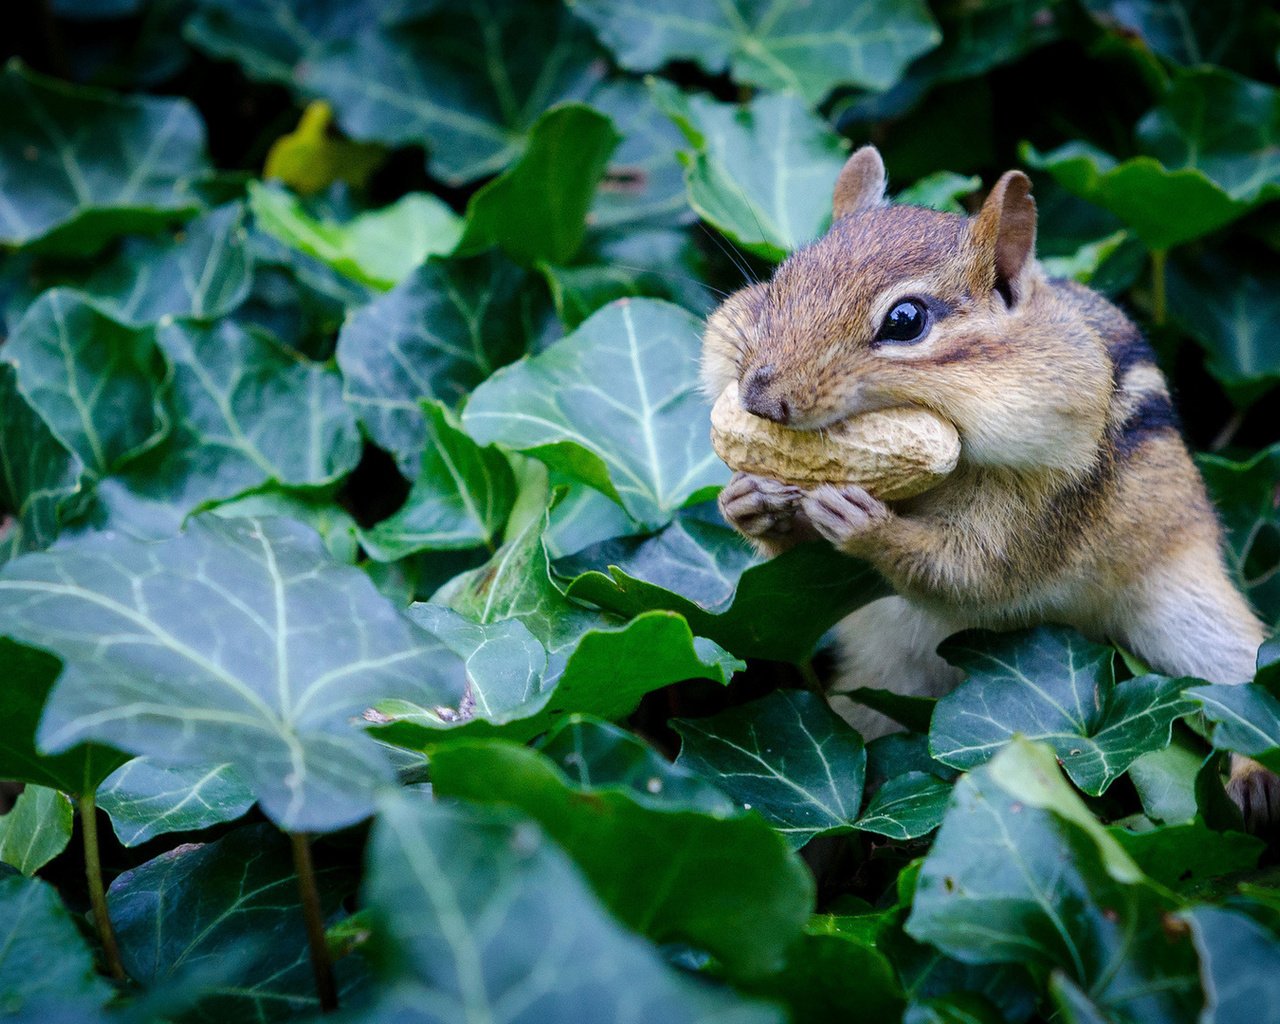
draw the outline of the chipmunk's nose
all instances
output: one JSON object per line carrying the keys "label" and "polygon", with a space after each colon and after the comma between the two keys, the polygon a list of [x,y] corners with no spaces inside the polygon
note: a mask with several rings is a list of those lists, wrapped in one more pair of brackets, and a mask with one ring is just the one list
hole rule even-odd
{"label": "chipmunk's nose", "polygon": [[785,425],[790,421],[791,411],[788,401],[778,393],[777,389],[771,386],[775,378],[775,367],[771,364],[765,364],[750,371],[742,381],[739,390],[740,403],[746,410],[754,415]]}

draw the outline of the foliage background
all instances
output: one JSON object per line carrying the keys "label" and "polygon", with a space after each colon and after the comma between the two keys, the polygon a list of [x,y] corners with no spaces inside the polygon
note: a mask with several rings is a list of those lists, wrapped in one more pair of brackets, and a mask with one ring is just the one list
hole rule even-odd
{"label": "foliage background", "polygon": [[[1280,1001],[1280,903],[1270,858],[1223,794],[1221,752],[1241,750],[1280,770],[1280,651],[1264,646],[1256,683],[1233,689],[1164,678],[1063,630],[952,639],[945,652],[970,678],[951,698],[884,705],[909,731],[865,746],[810,690],[827,663],[821,636],[841,615],[883,591],[864,568],[808,548],[760,565],[706,503],[727,474],[710,453],[695,371],[700,315],[825,227],[831,184],[849,145],[876,142],[900,200],[965,210],[1005,167],[1027,168],[1036,183],[1042,258],[1120,301],[1154,341],[1229,531],[1233,569],[1269,624],[1280,622],[1276,384],[1280,374],[1280,94],[1276,89],[1280,17],[1247,0],[859,0],[847,3],[369,0],[48,0],[5,31],[15,60],[0,77],[0,541],[0,776],[29,784],[0,825],[0,1012],[23,1019],[278,1020],[317,1012],[290,835],[314,835],[315,887],[345,1011],[358,1020],[1251,1021]],[[123,978],[90,922],[100,864]]]}

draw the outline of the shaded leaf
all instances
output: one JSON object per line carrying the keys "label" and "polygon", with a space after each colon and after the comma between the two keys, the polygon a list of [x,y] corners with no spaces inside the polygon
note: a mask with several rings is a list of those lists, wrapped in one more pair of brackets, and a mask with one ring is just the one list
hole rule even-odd
{"label": "shaded leaf", "polygon": [[740,806],[760,812],[796,849],[818,834],[847,831],[857,817],[862,797],[866,757],[861,737],[831,710],[821,697],[802,691],[779,691],[767,697],[704,719],[676,719],[670,724],[683,739],[677,764],[700,774],[728,793]]}
{"label": "shaded leaf", "polygon": [[1214,724],[1211,735],[1214,747],[1249,756],[1276,771],[1280,771],[1280,700],[1264,685],[1253,683],[1240,685],[1215,685],[1193,686],[1186,690],[1187,696],[1198,702],[1206,718]]}
{"label": "shaded leaf", "polygon": [[7,814],[0,816],[0,860],[30,877],[63,852],[71,840],[75,812],[71,800],[57,790],[35,785],[27,785]]}
{"label": "shaded leaf", "polygon": [[1196,906],[1184,912],[1182,918],[1189,925],[1200,959],[1200,971],[1206,998],[1206,1006],[1199,1020],[1202,1024],[1249,1024],[1274,1017],[1280,1010],[1280,944],[1275,934],[1244,913],[1222,907]]}
{"label": "shaded leaf", "polygon": [[579,329],[544,352],[498,372],[475,391],[463,415],[464,426],[480,443],[498,442],[535,457],[615,498],[637,522],[657,527],[668,521],[681,506],[707,498],[729,475],[709,444],[709,410],[698,388],[696,368],[700,324],[690,313],[657,299],[616,301],[591,317]]}
{"label": "shaded leaf", "polygon": [[436,639],[401,617],[359,570],[330,562],[313,531],[285,519],[220,519],[205,517],[172,540],[149,543],[90,535],[51,552],[29,555],[0,569],[0,631],[57,653],[66,665],[41,720],[40,743],[55,753],[87,740],[108,740],[133,753],[159,756],[169,763],[233,763],[241,770],[269,818],[288,830],[325,831],[358,821],[370,812],[372,792],[389,778],[389,769],[374,743],[354,728],[350,720],[380,696],[413,696],[423,703],[456,704],[462,692],[461,666]]}
{"label": "shaded leaf", "polygon": [[1273,445],[1238,463],[1218,455],[1202,454],[1197,460],[1227,532],[1227,563],[1251,604],[1272,628],[1280,622],[1280,501],[1280,445]]}
{"label": "shaded leaf", "polygon": [[96,793],[97,806],[108,814],[117,838],[126,847],[137,846],[163,834],[198,830],[237,819],[247,812],[254,802],[254,795],[235,766],[227,763],[209,766],[168,767],[147,757],[131,759],[106,778]]}
{"label": "shaded leaf", "polygon": [[940,825],[951,795],[952,785],[927,772],[912,771],[889,779],[875,792],[862,816],[853,824],[858,830],[877,833],[898,840],[914,839],[928,834]]}
{"label": "shaded leaf", "polygon": [[977,191],[983,185],[978,175],[966,176],[947,171],[942,171],[924,177],[895,196],[894,203],[922,206],[953,213],[966,213],[960,199]]}
{"label": "shaded leaf", "polygon": [[962,770],[984,763],[1015,735],[1049,743],[1073,782],[1090,795],[1100,795],[1140,754],[1168,745],[1173,721],[1194,711],[1194,704],[1181,693],[1188,680],[1146,674],[1115,686],[1112,648],[1092,643],[1065,627],[1042,626],[1029,633],[1005,634],[971,631],[943,642],[938,652],[968,674],[964,683],[938,701],[931,723],[930,750],[935,758]]}
{"label": "shaded leaf", "polygon": [[1250,26],[1250,15],[1255,9],[1245,0],[1228,0],[1211,5],[1200,4],[1186,0],[1084,0],[1083,6],[1100,25],[1126,37],[1135,39],[1155,53],[1170,60],[1189,66],[1211,63],[1220,64],[1230,59]]}
{"label": "shaded leaf", "polygon": [[1213,831],[1199,818],[1191,822],[1133,832],[1118,826],[1111,827],[1109,831],[1149,878],[1175,891],[1194,892],[1209,880],[1247,871],[1255,867],[1267,844],[1261,839],[1238,831],[1226,832]]}

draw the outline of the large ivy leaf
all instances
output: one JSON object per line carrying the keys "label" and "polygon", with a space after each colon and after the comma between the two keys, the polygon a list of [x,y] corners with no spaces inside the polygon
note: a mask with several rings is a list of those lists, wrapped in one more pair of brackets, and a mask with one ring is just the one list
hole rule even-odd
{"label": "large ivy leaf", "polygon": [[937,703],[932,719],[929,747],[933,756],[952,767],[968,769],[985,762],[1016,735],[1049,743],[1072,781],[1088,794],[1099,795],[1141,754],[1168,745],[1174,720],[1194,712],[1195,703],[1182,694],[1188,680],[1147,674],[1115,685],[1112,648],[1090,642],[1065,627],[1043,626],[1027,634],[968,632],[943,642],[938,653],[967,672],[967,680]]}
{"label": "large ivy leaf", "polygon": [[1109,1020],[1193,1020],[1201,1006],[1195,953],[1186,930],[1168,929],[1165,923],[1177,904],[1167,892],[1152,884],[1061,779],[1050,748],[1015,740],[991,762],[962,778],[930,854],[924,860],[907,929],[910,935],[968,963],[1026,963],[1065,974]]}
{"label": "large ivy leaf", "polygon": [[98,90],[76,87],[32,73],[13,62],[0,74],[0,104],[7,112],[0,130],[0,243],[19,246],[39,243],[43,250],[91,254],[118,234],[157,229],[175,217],[195,211],[195,195],[181,190],[181,183],[205,171],[203,124],[192,106],[185,100],[138,96],[121,97]]}
{"label": "large ivy leaf", "polygon": [[1227,531],[1227,560],[1233,574],[1252,604],[1272,627],[1280,623],[1280,568],[1276,563],[1280,545],[1280,445],[1273,445],[1240,463],[1217,455],[1201,455],[1198,461]]}
{"label": "large ivy leaf", "polygon": [[[153,988],[169,982],[200,986],[199,966],[214,963],[223,968],[217,983],[182,1019],[205,1021],[245,1020],[276,1021],[317,1006],[299,893],[288,841],[268,824],[237,829],[212,844],[179,847],[115,878],[108,893],[109,912],[128,974],[144,987]],[[333,914],[352,885],[349,870],[321,867],[315,872],[322,913]]]}
{"label": "large ivy leaf", "polygon": [[258,227],[284,244],[317,259],[334,270],[374,289],[385,290],[394,287],[429,257],[452,253],[463,233],[462,221],[442,200],[428,193],[409,193],[388,206],[355,215],[345,222],[323,219],[308,212],[301,201],[281,187],[250,182],[248,199]]}
{"label": "large ivy leaf", "polygon": [[44,548],[56,537],[66,516],[72,515],[86,500],[83,484],[85,466],[60,443],[37,412],[30,407],[19,392],[16,369],[0,361],[0,406],[5,412],[0,419],[0,506],[9,516],[0,515],[0,563],[22,552]]}
{"label": "large ivy leaf", "polygon": [[29,405],[38,412],[61,443],[97,475],[107,475],[129,458],[157,444],[170,426],[160,396],[164,373],[150,332],[131,329],[111,319],[75,292],[56,288],[44,294],[24,315],[3,347],[2,356],[16,371],[18,388]]}
{"label": "large ivy leaf", "polygon": [[109,985],[95,972],[93,958],[75,923],[52,886],[40,880],[17,876],[0,878],[0,1011],[12,1019],[28,1021],[94,1019],[95,1011],[102,1007],[113,993]]}
{"label": "large ivy leaf", "polygon": [[72,838],[74,810],[70,799],[57,790],[35,785],[27,785],[10,810],[0,818],[0,861],[30,876],[62,853]]}
{"label": "large ivy leaf", "polygon": [[757,810],[797,849],[816,835],[849,830],[858,815],[862,797],[866,757],[861,737],[829,708],[821,697],[802,691],[779,691],[767,697],[705,719],[676,719],[671,725],[683,739],[677,763],[715,783],[745,808]]}
{"label": "large ivy leaf", "polygon": [[342,33],[304,64],[299,79],[302,88],[328,99],[345,131],[353,137],[396,145],[428,145],[432,173],[454,186],[501,170],[521,154],[528,130],[540,115],[559,101],[583,98],[598,78],[599,69],[591,63],[595,50],[587,30],[560,3],[546,0],[515,4],[491,1],[442,0],[410,23],[391,25],[366,18],[358,31]]}
{"label": "large ivy leaf", "polygon": [[620,139],[609,118],[582,104],[565,104],[549,111],[532,126],[526,150],[515,165],[477,191],[468,202],[465,227],[458,245],[459,254],[474,254],[497,244],[519,263],[532,264],[541,261],[560,263],[571,261],[581,246],[586,230],[586,217],[609,155]]}
{"label": "large ivy leaf", "polygon": [[555,571],[566,582],[568,596],[587,600],[627,617],[658,607],[681,613],[698,635],[708,637],[738,656],[797,662],[808,659],[822,635],[845,615],[888,592],[885,582],[868,566],[856,560],[832,556],[829,545],[803,545],[775,559],[761,559],[729,528],[688,514],[654,535],[605,541],[556,562]]}
{"label": "large ivy leaf", "polygon": [[1239,831],[1215,831],[1198,818],[1190,822],[1169,826],[1150,828],[1146,831],[1131,831],[1119,826],[1112,826],[1109,831],[1146,875],[1158,883],[1178,892],[1194,892],[1213,879],[1239,874],[1254,869],[1267,845],[1262,839]]}
{"label": "large ivy leaf", "polygon": [[830,222],[833,187],[845,159],[844,144],[820,118],[810,112],[798,98],[785,94],[762,94],[746,106],[719,103],[706,96],[684,94],[665,82],[652,84],[658,103],[682,130],[693,151],[683,156],[689,201],[698,214],[743,247],[767,259],[779,261],[792,250],[822,234]]}
{"label": "large ivy leaf", "polygon": [[407,621],[376,591],[364,572],[329,561],[316,534],[292,521],[205,518],[172,540],[148,543],[122,537],[88,536],[51,552],[29,555],[0,569],[0,632],[57,653],[65,667],[41,720],[40,743],[54,753],[86,740],[106,740],[133,753],[155,755],[170,763],[233,763],[243,772],[268,817],[288,830],[325,831],[359,820],[370,812],[372,792],[389,778],[389,769],[374,743],[354,728],[350,720],[379,697],[406,696],[425,704],[456,705],[462,694],[461,664],[436,639]]}
{"label": "large ivy leaf", "polygon": [[658,953],[603,910],[568,857],[533,822],[496,810],[436,803],[420,793],[407,792],[385,800],[372,832],[364,897],[379,925],[375,932],[385,973],[402,980],[400,989],[391,989],[384,1006],[358,1011],[358,1020],[435,1023],[478,1015],[520,1024],[557,1020],[657,1020],[679,1024],[781,1024],[781,1012],[685,977]]}
{"label": "large ivy leaf", "polygon": [[1198,703],[1206,718],[1213,724],[1212,738],[1215,748],[1231,751],[1249,756],[1276,771],[1280,771],[1280,699],[1267,687],[1259,683],[1239,685],[1207,685],[1189,688],[1186,695]]}
{"label": "large ivy leaf", "polygon": [[942,36],[922,0],[853,0],[840,4],[781,4],[767,0],[734,0],[724,3],[663,0],[646,4],[631,0],[572,0],[571,7],[590,23],[624,68],[641,71],[656,70],[674,60],[691,60],[713,75],[728,71],[736,81],[770,89],[798,93],[811,106],[819,104],[837,85],[852,85],[873,90],[884,90],[896,82],[912,59],[936,45]]}
{"label": "large ivy leaf", "polygon": [[578,330],[540,354],[498,371],[475,391],[464,412],[464,426],[480,443],[498,442],[531,455],[615,498],[636,522],[660,527],[683,505],[707,498],[729,474],[709,445],[709,410],[698,388],[696,369],[700,324],[690,313],[655,299],[616,301],[591,317]]}
{"label": "large ivy leaf", "polygon": [[466,260],[431,260],[408,276],[399,286],[353,313],[344,325],[338,338],[337,358],[343,377],[346,398],[358,411],[373,440],[395,456],[404,475],[415,476],[428,430],[420,402],[431,397],[452,405],[501,366],[525,353],[545,312],[546,300],[536,279],[498,254]]}
{"label": "large ivy leaf", "polygon": [[1280,940],[1274,932],[1240,910],[1209,906],[1198,906],[1182,913],[1182,919],[1189,925],[1200,960],[1200,970],[1207,1004],[1199,1019],[1202,1024],[1246,1024],[1271,1018],[1280,1011]]}
{"label": "large ivy leaf", "polygon": [[483,545],[493,550],[496,538],[504,526],[516,497],[516,482],[507,457],[494,446],[482,447],[451,423],[443,406],[436,402],[422,403],[427,432],[420,467],[406,502],[395,514],[360,532],[360,542],[372,558],[390,562],[421,550],[472,548]]}
{"label": "large ivy leaf", "polygon": [[[432,787],[441,795],[512,806],[533,817],[574,858],[602,900],[623,922],[659,942],[686,941],[714,953],[731,972],[749,974],[779,966],[785,949],[802,929],[812,897],[812,881],[800,861],[764,820],[753,814],[712,817],[636,791],[608,775],[582,782],[565,776],[551,760],[535,751],[497,741],[475,741],[442,746],[431,755]],[[620,732],[618,739],[634,757],[644,757],[644,745]],[[622,758],[614,757],[615,772]]]}
{"label": "large ivy leaf", "polygon": [[125,847],[137,846],[163,834],[198,830],[237,819],[247,812],[254,802],[254,795],[235,765],[227,764],[168,767],[145,756],[128,761],[104,780],[96,795],[97,806],[108,814],[117,837]]}
{"label": "large ivy leaf", "polygon": [[925,836],[939,826],[950,798],[952,785],[927,772],[911,771],[886,781],[875,793],[862,816],[853,824],[857,829],[882,835],[901,841]]}
{"label": "large ivy leaf", "polygon": [[188,512],[212,500],[229,498],[271,482],[295,486],[314,486],[335,482],[356,466],[362,447],[355,416],[342,400],[340,376],[332,369],[300,359],[267,336],[224,319],[210,326],[178,321],[160,326],[156,338],[173,369],[169,404],[175,426],[166,442],[127,468],[126,482],[139,495],[165,503],[171,511]]}

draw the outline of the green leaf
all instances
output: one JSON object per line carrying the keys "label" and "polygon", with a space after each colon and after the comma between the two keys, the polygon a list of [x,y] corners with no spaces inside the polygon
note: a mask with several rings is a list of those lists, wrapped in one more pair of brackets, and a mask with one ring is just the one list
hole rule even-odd
{"label": "green leaf", "polygon": [[689,201],[698,214],[741,246],[766,259],[777,261],[799,246],[820,236],[829,225],[834,184],[845,159],[844,142],[794,95],[765,93],[744,107],[719,103],[705,96],[684,94],[666,82],[653,82],[656,100],[683,132],[694,152],[684,155]]}
{"label": "green leaf", "polygon": [[63,289],[48,291],[28,310],[3,348],[3,357],[16,371],[18,388],[28,404],[40,414],[59,441],[97,475],[107,475],[132,456],[154,446],[168,432],[168,419],[159,396],[164,376],[151,333],[132,329],[112,320],[75,292]]}
{"label": "green leaf", "polygon": [[1276,771],[1280,771],[1280,700],[1264,685],[1253,683],[1240,685],[1210,685],[1191,687],[1186,690],[1187,696],[1198,702],[1206,718],[1214,725],[1211,736],[1214,747],[1249,756]]}
{"label": "green leaf", "polygon": [[[760,817],[751,814],[713,817],[637,794],[614,777],[587,784],[565,776],[552,761],[535,751],[496,741],[477,741],[442,746],[431,755],[433,789],[440,795],[512,806],[531,816],[573,857],[599,897],[625,925],[640,930],[656,942],[685,941],[714,953],[729,971],[746,975],[779,967],[786,947],[801,932],[812,898],[812,882],[801,862]],[[619,735],[634,757],[649,761],[642,743]]]}
{"label": "green leaf", "polygon": [[866,756],[861,737],[829,708],[822,698],[804,691],[779,691],[767,697],[704,719],[677,719],[670,724],[683,739],[677,763],[715,783],[743,807],[759,811],[795,849],[817,835],[848,831],[857,817],[862,797]]}
{"label": "green leaf", "polygon": [[691,60],[713,76],[727,71],[735,81],[768,89],[798,93],[811,106],[817,106],[836,86],[851,85],[879,92],[892,86],[914,58],[937,45],[942,36],[922,0],[854,0],[841,4],[776,5],[763,0],[733,0],[727,3],[681,3],[676,0],[659,0],[646,4],[630,0],[571,0],[571,7],[588,21],[624,68],[637,71],[657,70],[672,61]]}
{"label": "green leaf", "polygon": [[423,404],[427,436],[418,473],[406,502],[398,512],[360,533],[360,542],[372,558],[390,562],[422,550],[473,548],[482,545],[491,548],[506,522],[516,496],[515,479],[506,456],[494,446],[482,447],[452,425],[443,406],[434,401]]}
{"label": "green leaf", "polygon": [[1275,934],[1245,913],[1221,907],[1196,906],[1180,915],[1189,926],[1200,960],[1200,973],[1205,992],[1206,1007],[1198,1020],[1203,1024],[1248,1024],[1265,1019],[1280,1003],[1280,944]]}
{"label": "green leaf", "polygon": [[392,289],[429,257],[452,253],[463,234],[463,222],[442,200],[428,193],[409,193],[386,207],[358,214],[342,224],[310,215],[297,197],[277,186],[249,182],[249,204],[258,226],[272,237],[321,261],[340,273],[378,290]]}
{"label": "green leaf", "polygon": [[808,658],[822,635],[849,612],[888,592],[883,580],[863,562],[833,556],[827,544],[803,545],[774,559],[762,560],[728,527],[700,520],[691,514],[680,518],[654,536],[610,540],[556,562],[556,574],[566,581],[569,597],[587,600],[627,617],[659,607],[680,613],[699,636],[706,636],[737,655],[798,663]]}
{"label": "green leaf", "polygon": [[1111,827],[1109,831],[1146,875],[1160,884],[1178,892],[1194,892],[1210,880],[1248,871],[1255,867],[1267,844],[1262,839],[1236,831],[1226,832],[1213,831],[1198,818],[1191,822],[1134,832],[1118,826]]}
{"label": "green leaf", "polygon": [[1273,445],[1240,462],[1215,455],[1200,455],[1197,460],[1227,532],[1227,563],[1251,604],[1272,628],[1280,623],[1280,568],[1276,565],[1280,544],[1280,445]]}
{"label": "green leaf", "polygon": [[1280,381],[1280,295],[1280,274],[1271,265],[1241,258],[1230,252],[1206,252],[1193,261],[1175,260],[1170,263],[1168,290],[1169,315],[1201,345],[1208,357],[1207,367],[1239,405],[1247,405]]}
{"label": "green leaf", "polygon": [[696,371],[700,324],[690,313],[657,299],[620,300],[595,314],[575,332],[543,352],[497,372],[474,392],[463,415],[464,428],[481,443],[498,442],[533,456],[616,499],[635,521],[654,527],[667,523],[680,507],[707,498],[729,475],[709,444],[709,409],[699,390]]}
{"label": "green leaf", "polygon": [[931,832],[940,825],[951,795],[952,785],[927,772],[912,771],[888,780],[875,792],[864,813],[854,824],[857,829],[882,835],[901,841],[918,838]]}
{"label": "green leaf", "polygon": [[194,194],[182,191],[182,183],[206,171],[203,125],[193,106],[185,100],[138,96],[122,97],[100,90],[77,87],[26,71],[19,63],[11,62],[0,76],[0,106],[7,111],[0,134],[0,244],[21,246],[38,244],[41,250],[91,255],[113,238],[130,232],[156,230],[175,218],[189,215],[198,207]]}
{"label": "green leaf", "polygon": [[1072,781],[1088,794],[1099,795],[1140,755],[1169,744],[1173,721],[1196,710],[1182,692],[1188,680],[1146,675],[1115,685],[1112,648],[1090,642],[1065,627],[1043,626],[1029,633],[1007,634],[972,631],[945,641],[938,650],[949,661],[967,672],[967,680],[939,701],[933,713],[929,749],[939,761],[964,770],[986,762],[1015,735],[1049,743]]}
{"label": "green leaf", "polygon": [[329,100],[345,132],[357,139],[379,141],[391,146],[427,144],[432,174],[454,186],[501,171],[522,153],[529,129],[542,113],[558,102],[584,98],[599,77],[599,68],[591,63],[596,51],[586,28],[559,3],[546,0],[512,4],[491,0],[444,0],[406,24],[378,23],[366,15],[359,29],[341,33],[299,69],[298,87]]}
{"label": "green leaf", "polygon": [[1245,35],[1251,26],[1250,14],[1256,14],[1256,8],[1245,0],[1234,0],[1212,5],[1199,4],[1189,0],[1084,0],[1083,6],[1098,25],[1116,33],[1127,41],[1132,41],[1167,59],[1187,66],[1228,63],[1242,44],[1248,43]]}
{"label": "green leaf", "polygon": [[0,861],[16,868],[29,877],[62,853],[70,841],[73,829],[74,811],[71,800],[58,790],[29,784],[18,797],[11,810],[0,818]]}
{"label": "green leaf", "polygon": [[527,148],[516,164],[475,193],[468,202],[465,224],[456,248],[461,255],[475,254],[497,244],[519,263],[529,265],[542,261],[558,263],[571,261],[581,246],[586,230],[586,217],[609,156],[620,139],[609,118],[582,104],[567,104],[548,111],[531,127]]}
{"label": "green leaf", "polygon": [[372,792],[390,776],[378,746],[354,728],[350,720],[379,697],[403,696],[425,704],[456,704],[462,692],[461,666],[436,639],[407,621],[379,594],[362,571],[330,562],[314,532],[288,520],[220,519],[205,516],[172,540],[148,543],[122,537],[88,536],[49,552],[26,556],[0,569],[0,632],[58,653],[65,667],[41,720],[40,744],[55,753],[87,740],[108,740],[131,753],[156,755],[169,763],[233,763],[240,769],[270,819],[289,831],[326,831],[358,821],[370,812]]}
{"label": "green leaf", "polygon": [[384,1006],[362,1011],[358,1019],[376,1022],[459,1019],[468,1013],[519,1024],[561,1020],[659,1020],[676,1024],[782,1024],[780,1012],[686,977],[602,908],[569,858],[533,823],[509,813],[463,805],[439,804],[420,793],[407,792],[386,798],[372,832],[363,900],[374,911],[384,976],[400,987],[382,986]]}
{"label": "green leaf", "polygon": [[0,877],[0,1009],[10,1019],[35,1021],[92,1019],[112,994],[112,988],[95,972],[93,958],[71,916],[61,902],[55,888],[41,880],[18,877]]}
{"label": "green leaf", "polygon": [[979,190],[983,182],[978,175],[966,176],[947,171],[940,171],[922,178],[895,196],[894,203],[922,206],[953,213],[966,213],[959,200]]}
{"label": "green leaf", "polygon": [[398,287],[353,313],[343,326],[338,339],[337,360],[343,376],[346,400],[357,410],[374,442],[395,455],[402,473],[415,476],[428,431],[421,401],[434,398],[451,406],[501,366],[519,357],[529,348],[547,303],[538,280],[496,253],[467,260],[431,260],[410,274]]}
{"label": "green leaf", "polygon": [[1058,773],[1051,748],[1016,740],[987,765],[960,779],[954,798],[920,874],[907,931],[914,938],[969,963],[1026,963],[1040,969],[1061,971],[1111,1020],[1193,1020],[1201,1004],[1195,956],[1187,933],[1165,927],[1177,904],[1167,892],[1152,884],[1095,819]]}
{"label": "green leaf", "polygon": [[11,518],[0,517],[0,563],[21,553],[46,547],[55,539],[65,518],[71,517],[86,501],[83,464],[58,441],[39,414],[30,407],[19,391],[16,369],[0,361],[0,406],[6,413],[0,420],[0,508],[11,512]]}
{"label": "green leaf", "polygon": [[156,339],[172,367],[170,407],[175,426],[166,442],[129,466],[123,479],[138,495],[164,503],[179,512],[190,512],[207,502],[234,497],[269,483],[297,486],[317,486],[337,482],[357,465],[362,447],[355,416],[343,401],[337,372],[304,360],[267,337],[224,319],[211,326],[177,321],[160,326]]}
{"label": "green leaf", "polygon": [[125,847],[136,846],[167,833],[196,831],[239,818],[254,804],[254,795],[235,766],[227,763],[210,766],[167,767],[149,757],[133,758],[107,777],[97,791],[96,805],[108,814],[117,837]]}
{"label": "green leaf", "polygon": [[[128,975],[148,989],[168,983],[199,985],[199,965],[213,963],[226,969],[217,986],[198,999],[196,1018],[203,1020],[278,1020],[318,1006],[296,878],[288,841],[269,825],[257,825],[236,830],[211,844],[179,847],[115,878],[108,892],[109,913]],[[352,885],[348,870],[321,866],[315,874],[323,914],[333,914]]]}

